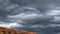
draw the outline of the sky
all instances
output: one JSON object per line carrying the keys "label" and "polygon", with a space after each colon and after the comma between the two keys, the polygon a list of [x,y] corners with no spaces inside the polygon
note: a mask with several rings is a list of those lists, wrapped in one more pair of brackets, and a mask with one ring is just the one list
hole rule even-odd
{"label": "sky", "polygon": [[38,34],[60,34],[60,0],[0,0],[0,26],[1,26],[14,29],[19,30],[25,30],[33,32],[36,32]]}

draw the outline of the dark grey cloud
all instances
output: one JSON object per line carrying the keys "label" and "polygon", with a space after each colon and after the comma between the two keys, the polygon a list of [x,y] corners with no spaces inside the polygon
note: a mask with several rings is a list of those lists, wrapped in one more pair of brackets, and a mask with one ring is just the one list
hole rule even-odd
{"label": "dark grey cloud", "polygon": [[30,31],[37,32],[37,34],[60,34],[59,31],[60,33],[60,7],[59,3],[60,5],[60,0],[0,0],[0,26],[2,26],[15,29],[21,29]]}
{"label": "dark grey cloud", "polygon": [[18,1],[15,0],[11,0],[11,2],[24,6],[29,6],[34,7],[40,10],[41,11],[46,11],[48,9],[53,9],[48,6],[48,5],[52,4],[58,6],[59,6],[60,1],[59,3],[60,0],[32,0],[34,1],[30,0],[16,0]]}

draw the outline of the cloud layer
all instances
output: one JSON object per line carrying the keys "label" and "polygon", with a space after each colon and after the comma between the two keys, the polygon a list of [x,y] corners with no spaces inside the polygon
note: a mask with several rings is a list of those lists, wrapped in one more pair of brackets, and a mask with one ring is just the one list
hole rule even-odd
{"label": "cloud layer", "polygon": [[7,27],[7,28],[20,29],[31,31],[37,32],[37,34],[60,34],[60,7],[59,3],[60,5],[60,0],[0,0],[0,26]]}

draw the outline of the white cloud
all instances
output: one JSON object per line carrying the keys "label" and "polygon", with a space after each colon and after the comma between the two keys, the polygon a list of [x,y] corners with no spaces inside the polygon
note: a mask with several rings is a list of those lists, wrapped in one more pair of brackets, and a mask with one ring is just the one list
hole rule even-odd
{"label": "white cloud", "polygon": [[30,14],[23,13],[16,15],[8,16],[8,18],[11,18],[23,20],[32,20],[41,19],[42,20],[47,19],[51,19],[52,17],[48,15],[40,14]]}
{"label": "white cloud", "polygon": [[60,11],[60,10],[50,10],[45,14],[50,15],[59,15]]}
{"label": "white cloud", "polygon": [[51,27],[55,28],[60,27],[60,24],[53,24],[41,25],[36,24],[36,25],[25,26],[29,28],[34,28],[32,29],[37,28],[43,28],[43,29]]}
{"label": "white cloud", "polygon": [[22,24],[26,25],[27,24],[33,24],[38,22],[38,20],[40,24],[42,20],[43,21],[49,20],[54,18],[53,17],[48,15],[40,14],[30,14],[23,13],[16,15],[8,16],[8,21],[10,18],[10,21]]}
{"label": "white cloud", "polygon": [[57,23],[60,22],[60,16],[54,16],[54,19],[50,21]]}
{"label": "white cloud", "polygon": [[[22,26],[22,25],[20,25],[22,23],[22,24],[25,24],[25,23],[35,23],[37,20],[39,21],[41,20],[41,21],[45,21],[50,19],[52,19],[52,16],[49,15],[46,15],[46,14],[39,14],[39,11],[36,9],[35,8],[30,8],[30,7],[24,7],[24,11],[25,9],[28,9],[27,13],[26,12],[22,12],[23,13],[17,14],[17,15],[12,15],[11,16],[9,15],[7,16],[8,19],[5,19],[12,22],[9,22],[9,25],[7,23],[4,23],[4,24],[0,24],[7,27],[17,27],[17,26]],[[4,24],[6,24],[6,25],[4,25]],[[32,13],[32,12],[34,12]],[[30,21],[28,22],[28,21]],[[31,12],[30,12],[31,11]],[[33,21],[32,20],[33,20]],[[8,25],[8,26],[7,25]],[[36,26],[37,27],[37,26]],[[40,27],[40,26],[39,26]],[[42,27],[42,26],[41,27]],[[43,27],[44,27],[44,26]]]}
{"label": "white cloud", "polygon": [[[54,19],[50,21],[56,23],[60,22],[60,7],[56,7],[56,6],[52,7],[53,9],[50,10],[47,10],[47,12],[45,14],[50,15],[54,17]],[[55,8],[54,8],[55,7]]]}
{"label": "white cloud", "polygon": [[18,27],[22,27],[24,26],[18,23],[14,23],[16,22],[12,23],[1,23],[0,26],[9,28]]}
{"label": "white cloud", "polygon": [[31,7],[22,7],[23,10],[21,11],[24,12],[35,13],[42,13],[40,11],[35,8]]}

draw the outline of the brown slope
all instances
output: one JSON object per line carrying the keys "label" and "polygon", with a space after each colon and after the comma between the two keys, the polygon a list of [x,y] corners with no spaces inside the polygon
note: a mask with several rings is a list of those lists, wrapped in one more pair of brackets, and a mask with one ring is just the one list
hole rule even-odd
{"label": "brown slope", "polygon": [[33,32],[30,32],[22,30],[16,30],[8,28],[2,27],[0,27],[0,34],[37,34]]}

